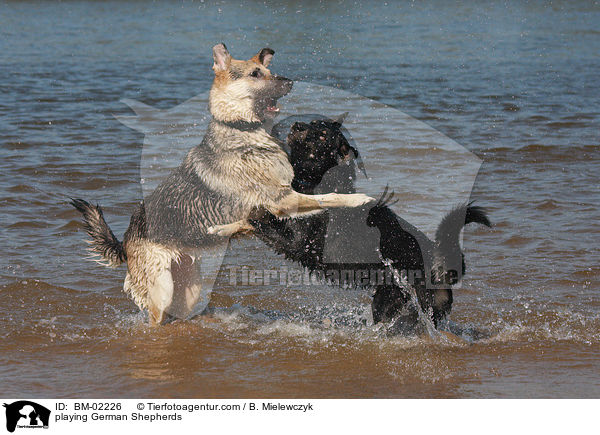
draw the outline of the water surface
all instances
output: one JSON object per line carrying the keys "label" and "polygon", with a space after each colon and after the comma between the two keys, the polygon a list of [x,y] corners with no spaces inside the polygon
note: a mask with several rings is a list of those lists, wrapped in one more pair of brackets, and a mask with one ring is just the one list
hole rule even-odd
{"label": "water surface", "polygon": [[[600,393],[600,306],[599,203],[600,59],[599,6],[584,2],[514,5],[394,5],[310,2],[301,6],[285,1],[267,7],[260,2],[206,4],[201,2],[170,3],[69,1],[60,3],[10,2],[0,3],[0,168],[0,250],[0,388],[5,396],[96,397],[598,397]],[[491,338],[464,343],[435,338],[389,338],[370,323],[369,298],[365,292],[301,285],[232,285],[224,272],[211,300],[211,315],[153,330],[121,290],[125,269],[107,270],[87,260],[78,214],[67,203],[67,197],[80,197],[102,204],[113,231],[121,238],[136,203],[142,198],[140,167],[144,135],[123,125],[114,116],[133,114],[120,100],[129,97],[166,111],[209,89],[212,75],[210,47],[223,40],[235,57],[248,58],[265,45],[276,49],[273,70],[293,79],[334,87],[392,106],[451,138],[483,160],[471,197],[489,209],[495,229],[466,228],[464,239],[468,275],[456,295],[451,321],[459,325],[491,332]],[[387,140],[383,119],[354,139],[365,155],[382,149],[389,161],[372,161],[376,183],[360,185],[374,195],[386,180],[433,178],[396,162],[427,157],[418,150]],[[291,266],[254,240],[233,241],[223,271],[231,264],[274,269]],[[415,212],[424,198],[404,194],[402,208],[416,226],[428,226]]]}

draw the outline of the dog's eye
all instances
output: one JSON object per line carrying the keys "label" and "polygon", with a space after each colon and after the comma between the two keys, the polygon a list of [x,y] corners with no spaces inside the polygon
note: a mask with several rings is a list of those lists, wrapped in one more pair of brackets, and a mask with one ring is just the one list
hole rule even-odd
{"label": "dog's eye", "polygon": [[255,78],[259,78],[263,76],[262,71],[261,73],[260,69],[256,69],[249,75]]}

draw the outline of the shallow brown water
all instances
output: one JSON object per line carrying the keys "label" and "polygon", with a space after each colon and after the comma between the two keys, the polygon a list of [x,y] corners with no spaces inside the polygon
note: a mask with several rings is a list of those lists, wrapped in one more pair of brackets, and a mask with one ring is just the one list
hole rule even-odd
{"label": "shallow brown water", "polygon": [[[0,214],[0,389],[5,396],[52,397],[600,397],[600,263],[599,144],[598,31],[599,8],[576,2],[550,8],[532,5],[508,8],[431,5],[427,8],[354,6],[346,16],[326,5],[310,4],[297,13],[291,2],[267,10],[257,5],[212,7],[193,4],[179,6],[125,2],[9,3],[2,5],[0,132],[1,143]],[[231,265],[262,269],[293,267],[254,240],[232,241],[206,316],[153,329],[121,291],[124,269],[105,269],[83,258],[87,255],[77,213],[67,203],[68,197],[81,197],[102,204],[109,224],[121,238],[133,208],[143,195],[140,172],[144,135],[121,124],[113,115],[132,115],[120,99],[133,98],[166,111],[207,90],[210,83],[210,46],[223,39],[234,53],[247,56],[267,44],[278,52],[273,70],[295,79],[340,88],[394,107],[456,141],[483,160],[470,198],[489,208],[494,229],[466,228],[464,239],[468,275],[456,293],[451,323],[466,330],[463,341],[440,337],[390,338],[371,323],[367,293],[309,285],[231,285],[228,272]],[[419,161],[446,158],[443,149],[421,149],[417,144],[390,140],[390,126],[364,116],[354,137],[374,180],[361,182],[360,189],[376,195],[390,181],[402,200],[396,211],[427,232],[433,223],[418,206],[427,200],[435,208],[446,203],[421,184],[452,173],[454,162],[430,172]],[[474,330],[489,333],[488,339],[472,340]],[[278,25],[256,27],[265,20]]]}

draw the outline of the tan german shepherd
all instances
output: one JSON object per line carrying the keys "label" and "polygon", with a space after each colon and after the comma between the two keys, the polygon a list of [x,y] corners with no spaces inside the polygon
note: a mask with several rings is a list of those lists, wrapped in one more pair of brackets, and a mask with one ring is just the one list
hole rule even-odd
{"label": "tan german shepherd", "polygon": [[265,131],[263,123],[278,112],[277,101],[291,90],[293,81],[270,73],[268,67],[275,51],[265,47],[248,61],[234,60],[223,43],[213,47],[215,77],[209,94],[209,108],[212,118],[202,143],[191,150],[183,161],[134,212],[122,244],[114,235],[105,221],[100,207],[77,198],[71,202],[83,215],[85,228],[91,239],[92,250],[114,267],[127,261],[128,270],[123,289],[129,294],[140,308],[148,310],[151,324],[156,325],[166,321],[169,313],[191,313],[200,295],[201,277],[197,259],[202,257],[202,251],[218,244],[228,232],[208,229],[236,222],[242,222],[257,210],[265,210],[276,216],[291,217],[333,207],[353,207],[363,205],[374,199],[362,194],[337,194],[307,195],[296,192],[291,186],[294,173],[280,142]]}

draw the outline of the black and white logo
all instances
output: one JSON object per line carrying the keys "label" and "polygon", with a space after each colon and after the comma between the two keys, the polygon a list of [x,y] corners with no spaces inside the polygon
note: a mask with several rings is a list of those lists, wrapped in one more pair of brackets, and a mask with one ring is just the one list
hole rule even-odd
{"label": "black and white logo", "polygon": [[6,427],[9,432],[14,432],[16,428],[48,428],[50,415],[51,411],[43,406],[31,401],[21,400],[23,401],[17,401],[10,404],[2,404],[6,409]]}

